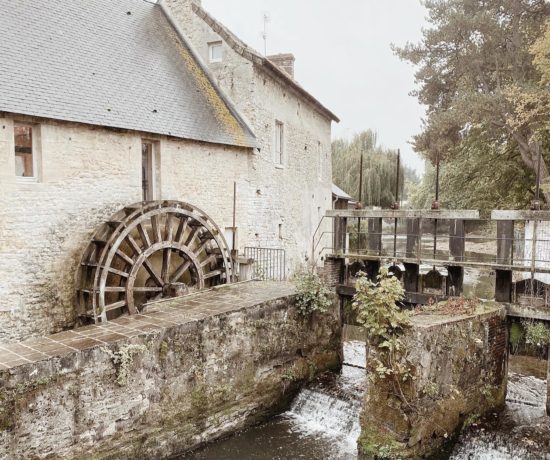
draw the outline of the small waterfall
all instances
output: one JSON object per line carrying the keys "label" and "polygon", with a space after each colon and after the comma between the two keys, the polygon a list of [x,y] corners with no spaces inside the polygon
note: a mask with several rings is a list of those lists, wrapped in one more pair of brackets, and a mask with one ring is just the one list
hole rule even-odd
{"label": "small waterfall", "polygon": [[[461,436],[451,458],[455,460],[508,460],[537,458],[538,459],[550,459],[550,450],[539,445],[540,434],[537,430],[537,424],[545,416],[546,392],[546,381],[532,376],[510,373],[508,383],[506,405],[504,412],[496,417],[493,426],[482,426]],[[539,431],[546,432],[548,428],[546,422],[542,422]]]}
{"label": "small waterfall", "polygon": [[327,454],[327,459],[340,460],[354,459],[357,455],[357,440],[360,434],[359,416],[361,409],[361,400],[364,392],[365,374],[365,343],[356,341],[344,342],[344,364],[340,375],[328,374],[322,377],[306,388],[301,391],[294,401],[291,408],[284,416],[292,423],[293,429],[301,435],[309,437],[317,437],[329,440],[334,447],[334,451]]}

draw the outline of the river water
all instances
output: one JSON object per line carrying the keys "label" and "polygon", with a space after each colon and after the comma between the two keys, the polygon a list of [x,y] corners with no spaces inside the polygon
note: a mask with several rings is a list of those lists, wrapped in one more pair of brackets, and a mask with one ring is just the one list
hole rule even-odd
{"label": "river water", "polygon": [[[365,343],[358,341],[346,341],[344,345],[344,364],[340,374],[326,374],[302,390],[295,399],[289,411],[264,424],[249,429],[231,437],[214,443],[200,450],[183,456],[182,460],[345,460],[357,459],[356,441],[360,432],[358,416],[365,387]],[[550,459],[550,424],[545,416],[546,381],[525,372],[543,375],[544,363],[535,363],[529,367],[520,359],[512,359],[509,377],[506,409],[500,414],[491,415],[487,420],[474,425],[460,437],[451,455],[452,459],[490,460],[525,459]]]}

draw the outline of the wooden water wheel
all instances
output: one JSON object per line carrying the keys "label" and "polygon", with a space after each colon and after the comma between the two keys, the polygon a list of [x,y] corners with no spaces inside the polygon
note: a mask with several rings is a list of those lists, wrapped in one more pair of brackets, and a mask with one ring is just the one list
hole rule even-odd
{"label": "wooden water wheel", "polygon": [[229,282],[231,278],[230,252],[223,235],[218,227],[206,213],[187,203],[172,201],[135,203],[119,211],[97,229],[83,254],[77,277],[77,307],[80,317],[86,321],[105,321],[126,312],[131,314],[139,312],[148,301],[171,297]]}

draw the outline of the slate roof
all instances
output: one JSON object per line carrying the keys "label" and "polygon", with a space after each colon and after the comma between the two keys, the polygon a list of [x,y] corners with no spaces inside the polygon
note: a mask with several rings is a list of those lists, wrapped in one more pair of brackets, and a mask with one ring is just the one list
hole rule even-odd
{"label": "slate roof", "polygon": [[336,185],[333,182],[332,187],[332,195],[336,196],[338,198],[348,200],[352,200],[352,197]]}
{"label": "slate roof", "polygon": [[159,5],[142,0],[0,0],[0,111],[166,135],[207,142],[248,147],[257,146],[254,135],[231,104],[218,89],[192,54],[184,40],[172,26]]}

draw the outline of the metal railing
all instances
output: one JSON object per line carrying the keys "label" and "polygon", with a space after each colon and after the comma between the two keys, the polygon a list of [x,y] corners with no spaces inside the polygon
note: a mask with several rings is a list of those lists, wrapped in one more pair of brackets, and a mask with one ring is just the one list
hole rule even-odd
{"label": "metal railing", "polygon": [[245,257],[254,260],[253,269],[253,277],[265,280],[282,281],[286,279],[286,253],[284,249],[253,247],[245,247],[244,252]]}

